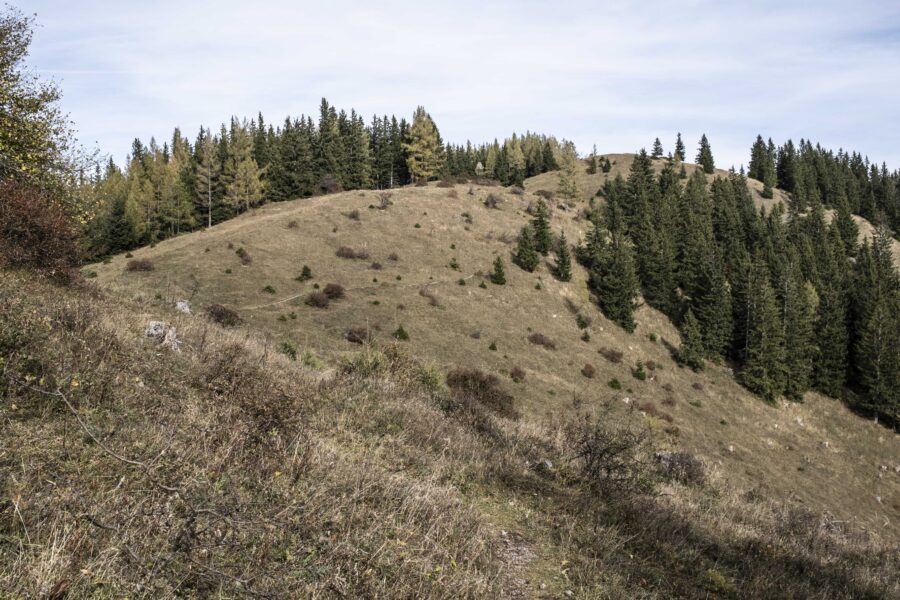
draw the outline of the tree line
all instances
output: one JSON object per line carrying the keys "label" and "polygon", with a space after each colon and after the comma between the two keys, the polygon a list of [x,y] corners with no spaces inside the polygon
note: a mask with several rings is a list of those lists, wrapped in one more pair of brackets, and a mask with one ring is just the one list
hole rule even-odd
{"label": "tree line", "polygon": [[279,126],[268,125],[261,114],[253,120],[233,118],[216,132],[202,127],[193,143],[176,128],[170,139],[160,146],[154,138],[146,145],[136,138],[124,169],[109,160],[103,169],[98,168],[91,178],[82,180],[81,192],[90,208],[87,229],[90,253],[99,256],[121,252],[188,231],[222,222],[261,204],[345,190],[386,188],[444,177],[488,177],[506,185],[521,185],[525,178],[557,168],[559,145],[554,138],[528,133],[477,146],[445,144],[431,116],[420,106],[411,120],[375,116],[367,126],[355,110],[339,111],[323,98],[317,120],[307,116],[286,119]]}

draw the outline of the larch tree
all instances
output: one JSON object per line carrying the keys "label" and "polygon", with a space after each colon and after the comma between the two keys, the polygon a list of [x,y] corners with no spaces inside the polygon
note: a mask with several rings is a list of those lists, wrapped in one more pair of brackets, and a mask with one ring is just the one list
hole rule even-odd
{"label": "larch tree", "polygon": [[570,141],[566,141],[562,144],[561,151],[561,161],[559,175],[559,184],[558,188],[560,196],[565,198],[572,199],[578,198],[579,188],[577,178],[577,155],[574,144]]}
{"label": "larch tree", "polygon": [[408,140],[403,146],[407,154],[407,163],[410,174],[414,180],[429,180],[439,175],[444,163],[444,150],[437,127],[431,117],[421,105],[416,110],[408,134]]}

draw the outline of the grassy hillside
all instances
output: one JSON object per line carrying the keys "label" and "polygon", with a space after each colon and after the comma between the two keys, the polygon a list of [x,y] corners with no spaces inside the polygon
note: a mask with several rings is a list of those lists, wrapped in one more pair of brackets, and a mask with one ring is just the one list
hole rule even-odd
{"label": "grassy hillside", "polygon": [[[839,402],[809,392],[804,403],[769,407],[737,385],[726,366],[712,366],[700,374],[676,367],[669,348],[679,345],[678,332],[661,314],[645,306],[638,311],[636,333],[628,334],[606,320],[589,300],[583,270],[576,267],[572,283],[557,282],[544,264],[533,274],[509,264],[513,236],[528,218],[526,207],[536,199],[530,194],[518,196],[496,187],[408,187],[393,192],[390,207],[381,211],[378,192],[352,192],[267,206],[206,231],[176,238],[135,252],[135,258],[150,261],[153,272],[126,271],[127,258],[118,256],[108,264],[94,266],[99,284],[125,298],[139,299],[162,316],[173,314],[173,301],[189,298],[197,311],[214,302],[237,309],[248,330],[264,332],[273,351],[288,342],[309,362],[330,364],[360,347],[346,339],[348,330],[364,329],[377,343],[393,342],[392,333],[402,326],[410,339],[401,343],[411,354],[445,372],[456,367],[475,367],[501,376],[525,422],[539,425],[564,422],[610,398],[621,406],[642,406],[660,447],[686,451],[701,457],[737,490],[763,489],[775,498],[829,513],[894,539],[900,534],[900,475],[895,470],[900,442],[890,431],[852,415]],[[552,226],[578,241],[586,225],[577,210],[558,204],[553,212]],[[305,297],[331,282],[343,286],[346,295],[324,309],[305,305]],[[508,284],[496,287],[484,276],[497,254],[506,261]],[[367,259],[339,258],[336,253],[343,246],[367,252]],[[535,332],[552,340],[554,350],[528,341]],[[503,198],[496,210],[483,205],[488,193]],[[295,281],[304,264],[311,268],[312,280]],[[647,375],[643,381],[631,374],[641,362]],[[516,382],[509,376],[515,368],[524,371],[524,381]],[[241,247],[251,260],[245,265],[237,253]],[[591,323],[582,331],[575,313]],[[582,372],[588,364],[595,374],[589,379]]]}
{"label": "grassy hillside", "polygon": [[[562,419],[500,418],[485,403],[484,386],[468,396],[449,391],[436,373],[397,346],[368,347],[327,368],[311,369],[274,352],[266,334],[249,329],[227,330],[152,302],[137,303],[93,288],[61,289],[26,274],[0,272],[0,416],[4,427],[0,455],[0,589],[6,597],[137,598],[181,597],[620,598],[888,598],[899,592],[897,546],[838,518],[789,502],[764,484],[746,492],[730,487],[726,471],[712,457],[703,469],[687,458],[664,470],[644,462],[651,449],[639,444],[629,456],[626,482],[655,482],[653,494],[635,493],[587,471],[579,453],[613,447],[621,431],[639,431],[643,416],[582,406],[602,418],[589,430]],[[177,330],[177,352],[144,334],[149,319],[161,318]],[[839,413],[835,421],[855,435],[878,432]],[[829,451],[844,457],[849,449],[836,440]],[[817,400],[803,410],[822,410]],[[804,430],[823,426],[814,420]]]}

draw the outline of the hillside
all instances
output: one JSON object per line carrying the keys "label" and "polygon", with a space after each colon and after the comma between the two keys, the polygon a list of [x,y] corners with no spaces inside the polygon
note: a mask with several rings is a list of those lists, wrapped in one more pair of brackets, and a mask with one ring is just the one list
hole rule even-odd
{"label": "hillside", "polygon": [[[266,333],[272,350],[286,342],[328,365],[360,347],[346,339],[349,329],[366,329],[378,344],[392,341],[391,334],[401,325],[411,338],[401,344],[413,355],[446,371],[456,367],[474,367],[503,376],[503,387],[513,394],[523,422],[536,426],[563,422],[607,399],[643,407],[660,446],[700,455],[734,490],[764,490],[765,495],[833,515],[895,540],[900,534],[900,442],[889,430],[851,414],[840,402],[809,392],[804,403],[769,407],[737,384],[726,366],[712,366],[699,375],[675,365],[668,347],[679,345],[678,332],[661,314],[645,306],[638,310],[636,333],[627,334],[604,318],[588,298],[584,271],[576,267],[573,282],[561,283],[550,276],[546,264],[530,275],[509,264],[510,245],[536,197],[514,195],[500,188],[460,185],[448,189],[433,186],[395,189],[388,209],[380,210],[378,192],[350,192],[266,206],[205,231],[174,238],[133,253],[154,266],[153,272],[128,272],[123,255],[89,269],[97,272],[97,283],[121,297],[138,300],[161,317],[172,314],[175,300],[189,299],[197,312],[214,302],[237,309],[248,330]],[[564,230],[571,241],[582,239],[586,223],[577,211],[558,203],[552,215],[553,230]],[[324,309],[305,305],[307,295],[330,282],[342,285],[347,296]],[[508,285],[479,287],[497,254],[506,260]],[[367,259],[338,258],[335,252],[343,246],[367,252]],[[532,333],[544,334],[557,346],[552,350],[527,341]],[[589,319],[589,341],[583,341],[574,312]],[[631,376],[638,363],[654,367],[644,382]],[[497,209],[486,208],[483,201],[490,193],[503,197]],[[525,371],[524,381],[516,384],[508,375],[515,367]],[[304,264],[311,268],[312,280],[295,281]],[[622,353],[621,363],[605,359],[600,350]],[[528,181],[527,190],[546,189],[548,181]],[[242,247],[252,261],[244,266],[236,251]],[[581,374],[586,363],[595,367],[593,379]],[[622,384],[618,392],[608,385],[614,378]]]}

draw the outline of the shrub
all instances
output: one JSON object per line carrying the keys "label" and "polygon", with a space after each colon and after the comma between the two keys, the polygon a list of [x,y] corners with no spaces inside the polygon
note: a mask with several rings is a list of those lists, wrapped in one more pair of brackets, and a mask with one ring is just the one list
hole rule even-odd
{"label": "shrub", "polygon": [[496,209],[498,205],[502,202],[502,198],[494,193],[489,193],[485,200],[484,199],[484,204],[487,208],[492,209]]}
{"label": "shrub", "polygon": [[354,209],[346,213],[347,218],[358,221],[360,220],[360,213],[358,209]]}
{"label": "shrub", "polygon": [[296,278],[296,281],[303,282],[308,280],[312,278],[311,268],[307,265],[302,266],[301,274]]}
{"label": "shrub", "polygon": [[536,191],[535,194],[540,197],[548,201],[552,200],[554,197],[554,192],[547,190],[542,189]]}
{"label": "shrub", "polygon": [[497,351],[498,348],[497,347],[496,341],[492,341],[490,345],[489,346],[489,350],[492,351]]}
{"label": "shrub", "polygon": [[596,371],[595,367],[592,364],[588,363],[583,366],[581,370],[581,374],[586,378],[591,379],[595,377]]}
{"label": "shrub", "polygon": [[0,267],[31,268],[46,274],[62,282],[69,282],[74,274],[78,259],[77,234],[74,221],[67,212],[48,195],[36,188],[12,181],[0,182]]}
{"label": "shrub", "polygon": [[336,256],[341,258],[352,259],[369,259],[369,253],[364,249],[356,250],[350,247],[346,246],[340,246],[336,252]]}
{"label": "shrub", "polygon": [[433,307],[439,306],[439,302],[437,296],[432,292],[425,288],[420,288],[419,295],[429,300],[429,305]]}
{"label": "shrub", "polygon": [[275,294],[276,290],[270,285],[267,285],[262,288],[262,292],[270,294]]}
{"label": "shrub", "polygon": [[616,364],[621,363],[623,358],[623,353],[619,351],[607,347],[603,347],[597,351],[608,361]]}
{"label": "shrub", "polygon": [[579,329],[585,329],[590,326],[591,322],[591,318],[580,313],[576,314],[576,315],[576,323]]}
{"label": "shrub", "polygon": [[240,259],[240,260],[243,265],[248,265],[252,263],[252,258],[248,252],[242,247],[239,247],[235,252]]}
{"label": "shrub", "polygon": [[395,261],[393,262],[399,261],[399,255],[395,252],[391,252],[388,256],[388,260]]}
{"label": "shrub", "polygon": [[450,189],[447,194],[449,198],[456,199],[460,198],[456,189]]}
{"label": "shrub", "polygon": [[[124,256],[126,257],[124,258],[133,258],[133,254],[130,252],[126,252]],[[207,251],[209,250],[207,247]]]}
{"label": "shrub", "polygon": [[706,480],[706,473],[704,463],[691,454],[684,452],[656,452],[654,457],[659,464],[660,470],[664,477],[690,485],[702,485]]}
{"label": "shrub", "polygon": [[210,320],[224,327],[230,327],[238,325],[242,322],[242,320],[236,311],[220,304],[211,304],[205,308],[206,314]]}
{"label": "shrub", "polygon": [[460,278],[459,280],[458,278],[457,284],[460,286],[464,286],[466,285],[466,281],[464,278]]}
{"label": "shrub", "polygon": [[417,187],[426,187],[427,185],[427,179],[423,177],[416,180],[415,185]]}
{"label": "shrub", "polygon": [[339,284],[333,283],[329,283],[323,288],[322,293],[330,300],[335,300],[339,299],[344,298],[345,294],[344,288]]}
{"label": "shrub", "polygon": [[506,282],[504,266],[502,258],[498,255],[493,262],[493,270],[490,276],[490,280],[496,285],[504,285]]}
{"label": "shrub", "polygon": [[154,271],[155,267],[151,261],[146,259],[134,259],[129,261],[126,265],[126,270],[132,272],[147,272]]}
{"label": "shrub", "polygon": [[342,185],[340,183],[336,178],[331,175],[325,175],[320,180],[318,187],[320,193],[326,194],[337,193],[343,191]]}
{"label": "shrub", "polygon": [[581,478],[591,491],[606,497],[647,492],[652,489],[647,460],[649,446],[647,430],[638,428],[630,420],[613,418],[611,405],[606,403],[601,414],[592,420],[586,419],[570,433],[570,441],[575,459],[581,463]]}
{"label": "shrub", "polygon": [[287,228],[290,229],[295,229],[299,227],[298,221],[295,219],[291,219],[287,224]]}
{"label": "shrub", "polygon": [[329,304],[329,297],[324,292],[318,291],[311,292],[305,299],[304,302],[309,306],[317,308],[327,308]]}
{"label": "shrub", "polygon": [[378,195],[379,200],[379,204],[378,208],[382,210],[386,210],[389,206],[393,204],[392,199],[392,194],[389,192],[380,192]]}
{"label": "shrub", "polygon": [[393,337],[399,340],[404,341],[409,340],[409,335],[407,331],[403,328],[402,323],[392,334]]}
{"label": "shrub", "polygon": [[631,373],[634,378],[641,381],[645,381],[647,376],[644,369],[644,365],[642,362],[638,362],[636,366],[631,369]]}
{"label": "shrub", "polygon": [[542,346],[548,349],[552,350],[556,350],[556,344],[549,338],[543,334],[535,332],[529,335],[527,339],[533,344]]}
{"label": "shrub", "polygon": [[371,263],[370,268],[373,270],[380,270],[384,267],[383,266],[380,262],[375,261]]}
{"label": "shrub", "polygon": [[437,183],[437,187],[442,188],[451,188],[455,186],[455,181],[450,177],[444,177]]}
{"label": "shrub", "polygon": [[622,386],[620,381],[616,378],[613,378],[608,381],[608,386],[612,389],[617,391],[622,389]]}
{"label": "shrub", "polygon": [[292,360],[296,361],[297,357],[297,348],[290,342],[282,342],[277,350],[283,354],[284,354]]}
{"label": "shrub", "polygon": [[448,373],[446,380],[447,384],[458,398],[465,400],[473,400],[493,411],[501,416],[509,418],[518,418],[518,413],[514,406],[514,397],[502,389],[498,378],[494,375],[485,373],[477,369],[467,369],[457,368]]}
{"label": "shrub", "polygon": [[351,343],[362,344],[369,340],[369,329],[362,327],[355,327],[347,330],[344,335],[345,339]]}
{"label": "shrub", "polygon": [[703,391],[704,387],[702,383],[698,382],[694,382],[692,385],[692,388],[698,391]]}
{"label": "shrub", "polygon": [[523,188],[519,186],[514,185],[509,188],[510,192],[515,195],[519,196],[523,196],[525,192]]}
{"label": "shrub", "polygon": [[650,416],[661,419],[670,423],[674,420],[671,416],[666,413],[659,411],[654,403],[649,401],[637,405],[639,410]]}
{"label": "shrub", "polygon": [[676,401],[673,396],[668,396],[662,400],[661,403],[666,406],[671,407],[675,406],[676,402]]}
{"label": "shrub", "polygon": [[590,342],[591,338],[589,331],[585,330],[584,329],[581,336],[581,340],[585,342]]}
{"label": "shrub", "polygon": [[526,372],[521,367],[515,366],[510,371],[510,377],[515,383],[520,383],[525,380],[526,376]]}
{"label": "shrub", "polygon": [[460,266],[458,261],[457,258],[453,257],[450,261],[448,265],[451,269],[459,271],[460,270]]}

